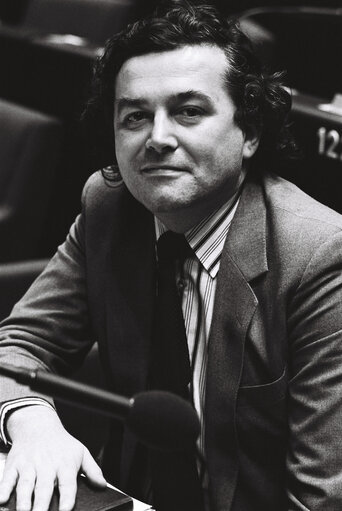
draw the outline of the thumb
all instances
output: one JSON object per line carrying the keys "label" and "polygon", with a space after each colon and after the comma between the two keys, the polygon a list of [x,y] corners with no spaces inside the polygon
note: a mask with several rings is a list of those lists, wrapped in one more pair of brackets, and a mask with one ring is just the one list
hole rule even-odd
{"label": "thumb", "polygon": [[88,449],[84,448],[83,458],[81,468],[82,471],[89,481],[96,486],[102,487],[106,487],[107,483],[103,476],[102,471],[91,455]]}

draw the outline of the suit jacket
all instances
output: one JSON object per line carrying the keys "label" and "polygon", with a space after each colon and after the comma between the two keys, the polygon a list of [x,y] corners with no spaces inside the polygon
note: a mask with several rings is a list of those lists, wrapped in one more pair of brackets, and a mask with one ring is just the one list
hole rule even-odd
{"label": "suit jacket", "polygon": [[[342,283],[342,217],[316,202],[290,183],[272,175],[253,173],[248,178],[224,247],[218,279],[209,345],[206,403],[206,450],[210,481],[213,511],[267,511],[340,510],[342,506]],[[153,315],[153,301],[155,285],[154,226],[152,215],[130,195],[124,186],[107,183],[99,172],[90,177],[83,194],[82,210],[67,238],[44,272],[14,309],[10,318],[3,322],[0,333],[2,364],[12,360],[34,366],[38,362],[50,370],[66,373],[79,364],[93,341],[97,340],[109,389],[129,396],[146,388]],[[120,473],[120,484],[132,491],[128,486],[135,445],[130,433],[124,432],[120,449],[122,453],[120,468],[113,455],[113,473]],[[26,388],[1,380],[0,401],[28,393]]]}

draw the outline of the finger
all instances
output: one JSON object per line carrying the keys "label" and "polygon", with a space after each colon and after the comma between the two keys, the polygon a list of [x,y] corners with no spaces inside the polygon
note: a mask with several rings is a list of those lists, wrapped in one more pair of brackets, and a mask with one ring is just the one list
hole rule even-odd
{"label": "finger", "polygon": [[59,473],[58,478],[59,500],[59,511],[71,511],[74,506],[76,498],[77,488],[77,474],[73,471],[67,470],[63,470],[63,473]]}
{"label": "finger", "polygon": [[41,474],[37,473],[36,483],[35,487],[33,511],[47,511],[49,508],[50,502],[53,494],[55,481],[53,474]]}
{"label": "finger", "polygon": [[18,473],[16,469],[12,468],[7,468],[5,467],[3,478],[0,484],[0,504],[7,502],[16,484],[18,476]]}
{"label": "finger", "polygon": [[16,490],[16,511],[30,511],[32,506],[32,497],[34,489],[36,478],[36,473],[34,469],[26,467],[23,471],[23,474],[19,473],[19,475]]}
{"label": "finger", "polygon": [[81,468],[83,472],[91,483],[97,486],[102,487],[106,487],[107,483],[104,477],[100,468],[91,455],[89,451],[85,447],[84,451],[82,464]]}

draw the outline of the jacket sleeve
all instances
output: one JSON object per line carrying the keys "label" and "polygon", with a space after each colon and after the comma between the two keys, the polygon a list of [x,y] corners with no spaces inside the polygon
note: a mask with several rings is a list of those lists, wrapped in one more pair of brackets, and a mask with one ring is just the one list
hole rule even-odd
{"label": "jacket sleeve", "polygon": [[289,330],[291,379],[289,385],[289,447],[287,456],[289,511],[338,511],[342,509],[342,235],[340,231],[317,249],[308,264],[289,306]]}
{"label": "jacket sleeve", "polygon": [[[66,374],[81,364],[93,341],[90,330],[86,287],[85,224],[85,213],[86,187],[82,199],[83,206],[82,211],[71,228],[65,243],[58,248],[57,252],[44,271],[36,280],[24,296],[15,306],[10,316],[0,324],[0,364],[12,364],[30,369],[41,369]],[[8,400],[39,394],[4,377],[0,377],[0,404]]]}

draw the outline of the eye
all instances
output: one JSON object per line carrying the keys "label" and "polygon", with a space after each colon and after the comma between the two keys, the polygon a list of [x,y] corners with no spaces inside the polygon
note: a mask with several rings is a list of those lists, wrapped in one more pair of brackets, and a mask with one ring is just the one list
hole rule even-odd
{"label": "eye", "polygon": [[195,107],[189,106],[190,107],[186,107],[182,108],[181,112],[185,115],[189,117],[193,117],[197,116],[202,115],[203,112],[202,111],[199,107]]}
{"label": "eye", "polygon": [[177,111],[177,117],[181,119],[184,122],[190,123],[194,123],[199,122],[204,115],[204,111],[199,107],[193,106],[184,106]]}
{"label": "eye", "polygon": [[131,112],[124,117],[123,123],[126,127],[131,128],[138,127],[144,123],[148,117],[147,113],[143,111],[133,111],[135,112]]}

